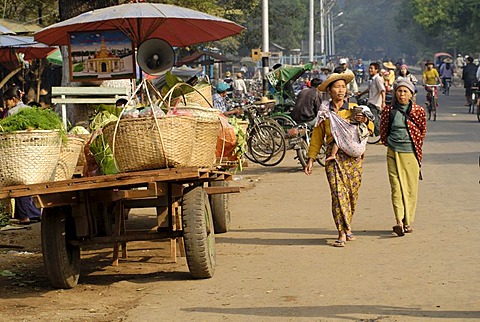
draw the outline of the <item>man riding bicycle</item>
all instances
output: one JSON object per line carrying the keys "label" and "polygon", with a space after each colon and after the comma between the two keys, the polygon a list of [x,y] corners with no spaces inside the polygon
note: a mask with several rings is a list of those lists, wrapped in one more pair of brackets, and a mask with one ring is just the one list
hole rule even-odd
{"label": "man riding bicycle", "polygon": [[442,83],[440,76],[438,72],[434,67],[434,65],[433,61],[428,60],[425,65],[428,68],[426,68],[423,73],[422,81],[426,91],[427,91],[426,100],[427,107],[429,103],[431,98],[432,92],[434,90],[436,95],[438,92],[437,88],[435,86],[431,87],[428,85],[437,85]]}

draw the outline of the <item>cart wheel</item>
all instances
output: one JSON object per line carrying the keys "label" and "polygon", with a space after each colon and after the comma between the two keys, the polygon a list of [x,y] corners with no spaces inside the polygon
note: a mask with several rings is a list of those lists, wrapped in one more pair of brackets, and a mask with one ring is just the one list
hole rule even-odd
{"label": "cart wheel", "polygon": [[69,245],[67,241],[75,236],[75,227],[70,207],[57,207],[44,209],[42,216],[41,229],[41,234],[43,258],[47,273],[47,276],[52,286],[56,288],[72,288],[76,286],[79,278],[80,266],[80,247]]}
{"label": "cart wheel", "polygon": [[209,278],[213,276],[215,267],[215,240],[212,214],[208,200],[208,196],[202,186],[195,186],[185,189],[182,201],[182,218],[185,248],[186,257],[189,269],[193,277],[198,279],[205,278]]}
{"label": "cart wheel", "polygon": [[[212,212],[213,219],[214,229],[215,234],[225,233],[230,229],[231,216],[230,212],[228,208],[229,202],[229,194],[217,194],[210,196],[210,204]],[[229,182],[225,181],[213,181],[208,184],[213,187],[227,187]]]}

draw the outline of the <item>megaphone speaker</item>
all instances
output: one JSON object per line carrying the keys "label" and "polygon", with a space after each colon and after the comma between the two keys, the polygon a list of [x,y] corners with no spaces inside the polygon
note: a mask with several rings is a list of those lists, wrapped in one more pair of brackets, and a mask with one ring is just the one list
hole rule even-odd
{"label": "megaphone speaker", "polygon": [[139,46],[137,54],[137,61],[140,68],[146,73],[150,75],[160,75],[165,73],[172,68],[174,64],[175,56],[174,51],[171,45],[167,42],[161,39],[154,38],[145,41]]}

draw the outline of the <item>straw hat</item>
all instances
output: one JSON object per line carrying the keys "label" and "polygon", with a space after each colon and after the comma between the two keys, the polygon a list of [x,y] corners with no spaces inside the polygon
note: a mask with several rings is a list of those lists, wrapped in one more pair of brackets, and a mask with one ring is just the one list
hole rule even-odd
{"label": "straw hat", "polygon": [[433,61],[429,60],[427,60],[427,63],[426,61],[425,66],[431,65],[434,66],[434,65]]}
{"label": "straw hat", "polygon": [[448,63],[453,63],[453,60],[451,58],[447,57],[448,58],[443,59],[443,62]]}
{"label": "straw hat", "polygon": [[322,69],[320,70],[324,71],[327,70],[325,71],[331,72],[331,69],[328,67],[324,66],[320,68]]}
{"label": "straw hat", "polygon": [[396,67],[392,62],[388,61],[389,62],[384,62],[383,64],[386,68],[391,69],[396,69]]}
{"label": "straw hat", "polygon": [[272,99],[267,98],[269,97],[263,96],[262,96],[260,100],[254,102],[255,105],[261,105],[266,104],[273,103],[276,101]]}
{"label": "straw hat", "polygon": [[322,92],[326,92],[327,87],[334,82],[338,81],[339,80],[344,80],[347,84],[351,82],[353,80],[354,76],[352,72],[345,72],[341,73],[333,73],[328,76],[327,79],[322,82],[316,89]]}

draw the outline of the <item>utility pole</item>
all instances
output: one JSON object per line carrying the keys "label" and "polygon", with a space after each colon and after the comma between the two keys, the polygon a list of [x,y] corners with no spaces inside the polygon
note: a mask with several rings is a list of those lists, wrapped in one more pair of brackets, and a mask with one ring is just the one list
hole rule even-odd
{"label": "utility pole", "polygon": [[266,76],[269,70],[269,21],[268,4],[268,0],[262,0],[262,37],[263,41],[262,52],[262,57],[263,79],[262,83],[263,91],[263,95],[267,97],[268,91],[268,84]]}
{"label": "utility pole", "polygon": [[313,62],[314,58],[314,0],[309,0],[310,9],[309,26],[309,62]]}
{"label": "utility pole", "polygon": [[324,8],[324,0],[320,0],[320,55],[323,55],[323,64],[325,67],[326,63],[325,46],[325,27]]}

